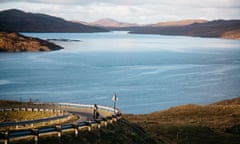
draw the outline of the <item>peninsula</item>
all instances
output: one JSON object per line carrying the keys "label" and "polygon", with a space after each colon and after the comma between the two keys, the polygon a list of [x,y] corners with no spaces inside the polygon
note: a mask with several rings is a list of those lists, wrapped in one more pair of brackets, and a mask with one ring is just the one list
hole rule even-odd
{"label": "peninsula", "polygon": [[64,49],[62,47],[48,41],[37,38],[35,38],[24,36],[18,33],[12,32],[0,32],[0,52],[24,52],[29,51],[33,52],[42,51],[48,51]]}

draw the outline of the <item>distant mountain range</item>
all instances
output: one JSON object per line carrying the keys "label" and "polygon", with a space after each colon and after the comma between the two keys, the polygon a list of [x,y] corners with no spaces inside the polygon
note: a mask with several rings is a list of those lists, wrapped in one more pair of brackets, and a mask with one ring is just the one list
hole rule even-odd
{"label": "distant mountain range", "polygon": [[177,21],[161,22],[153,24],[148,24],[144,25],[129,23],[120,22],[112,19],[101,19],[94,22],[86,23],[85,21],[84,24],[94,26],[98,26],[111,30],[129,31],[129,33],[142,34],[150,34],[171,35],[181,35],[185,36],[202,37],[217,37],[229,39],[240,39],[240,20],[221,20],[209,21],[201,19],[190,19]]}
{"label": "distant mountain range", "polygon": [[141,34],[152,34],[171,35],[181,35],[185,36],[202,37],[217,37],[231,39],[240,39],[240,20],[217,20],[215,21],[210,21],[202,23],[195,23],[187,25],[179,26],[154,26],[134,27],[126,29],[125,30],[130,30],[130,33]]}
{"label": "distant mountain range", "polygon": [[183,26],[199,23],[205,23],[209,22],[207,20],[199,19],[188,19],[186,20],[173,21],[165,22],[161,22],[154,24],[146,25],[146,26],[161,27],[177,26]]}
{"label": "distant mountain range", "polygon": [[102,19],[89,23],[89,25],[99,26],[104,27],[128,27],[139,26],[138,24],[130,23],[121,22],[111,19],[106,18]]}
{"label": "distant mountain range", "polygon": [[93,22],[75,21],[67,21],[61,18],[56,17],[43,14],[28,13],[15,9],[0,11],[0,31],[26,32],[105,32],[113,30],[122,30],[131,31],[128,33],[145,34],[150,34],[173,35],[193,36],[198,37],[217,37],[233,39],[240,39],[240,20],[220,20],[210,21],[199,19],[192,19],[177,21],[165,22],[161,22],[153,24],[142,25],[138,24],[121,22],[111,19],[101,19]]}
{"label": "distant mountain range", "polygon": [[11,9],[9,10],[1,11],[0,14],[0,31],[22,32],[104,32],[109,31],[103,28],[92,26],[76,23],[64,20],[64,19],[56,17],[43,14],[28,13],[15,9]]}
{"label": "distant mountain range", "polygon": [[208,22],[207,20],[197,19],[191,19],[175,21],[161,22],[154,24],[140,24],[132,23],[120,22],[113,19],[105,18],[104,18],[96,21],[87,23],[82,21],[78,23],[81,23],[87,25],[97,26],[109,28],[118,28],[135,27],[160,27],[177,26],[183,26],[192,24],[197,23],[204,23]]}

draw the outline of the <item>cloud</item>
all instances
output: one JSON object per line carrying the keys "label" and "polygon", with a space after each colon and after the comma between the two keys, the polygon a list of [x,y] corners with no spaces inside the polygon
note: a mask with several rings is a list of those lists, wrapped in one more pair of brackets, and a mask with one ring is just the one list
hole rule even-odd
{"label": "cloud", "polygon": [[12,8],[16,8],[21,9],[25,11],[44,13],[56,16],[62,17],[69,20],[92,21],[102,18],[112,18],[121,21],[137,23],[155,23],[161,21],[178,20],[182,19],[195,18],[201,18],[210,20],[217,19],[240,19],[240,0],[203,0],[199,1],[189,0],[177,0],[173,1],[159,0],[118,0],[120,1],[112,0],[50,0],[7,0],[0,0],[0,10]]}
{"label": "cloud", "polygon": [[6,0],[0,0],[0,3],[7,2],[20,2],[35,3],[54,4],[62,4],[73,5],[71,4],[77,5],[75,4],[83,5],[87,4],[88,5],[102,3],[106,4],[121,5],[129,5],[127,6],[134,5],[156,5],[175,6],[182,6],[201,7],[240,7],[240,3],[239,0],[203,0],[199,1],[189,0],[177,0],[173,1],[159,0],[120,0],[100,0],[102,1],[96,0],[10,0],[12,1]]}

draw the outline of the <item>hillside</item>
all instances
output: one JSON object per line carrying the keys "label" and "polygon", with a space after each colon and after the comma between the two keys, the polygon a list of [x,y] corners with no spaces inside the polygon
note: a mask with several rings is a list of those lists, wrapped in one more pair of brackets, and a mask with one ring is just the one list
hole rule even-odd
{"label": "hillside", "polygon": [[129,23],[120,22],[112,19],[110,19],[104,18],[106,19],[102,19],[89,23],[91,25],[105,27],[129,27],[138,26],[137,24]]}
{"label": "hillside", "polygon": [[[125,143],[132,144],[138,143],[141,144],[145,143],[148,144],[148,143],[155,144],[163,144],[163,142],[155,140],[151,135],[146,132],[142,127],[134,123],[130,122],[125,119],[121,119],[112,124],[108,124],[108,125],[109,126],[98,129],[100,128],[95,128],[91,131],[80,131],[79,135],[78,137],[74,137],[72,132],[68,133],[64,133],[64,134],[60,140],[56,135],[44,136],[40,136],[39,139],[39,144],[47,144],[45,143],[57,144],[61,143],[66,144],[68,143],[73,144],[80,144],[78,143],[91,144],[125,144]],[[18,112],[14,111],[12,112],[8,112],[8,113],[7,117],[3,115],[2,118],[0,115],[0,122],[3,121],[8,118],[13,119],[15,120],[14,116],[18,117],[18,119],[21,119],[24,115],[26,119],[30,119],[33,117],[38,117],[43,116],[42,113],[38,116],[37,113],[25,111],[23,112]],[[33,103],[29,102],[20,102],[4,100],[0,100],[0,108],[5,107],[11,107],[9,108],[16,107],[39,107]],[[33,143],[31,139],[22,139],[24,140],[11,141],[11,144],[26,144]],[[53,107],[55,106],[51,105],[46,104],[46,107]],[[1,136],[0,138],[0,144],[1,142]],[[3,112],[1,113],[5,113],[7,112]],[[46,116],[45,113],[44,116]]]}
{"label": "hillside", "polygon": [[146,25],[149,26],[158,27],[162,27],[177,26],[184,26],[193,24],[198,23],[206,23],[207,21],[208,20],[196,19],[188,19],[186,20],[173,21],[165,22],[161,22],[154,24]]}
{"label": "hillside", "polygon": [[[90,132],[86,131],[82,131],[79,135],[79,137],[74,137],[72,133],[68,135],[64,135],[60,141],[57,136],[45,137],[41,137],[39,140],[39,144],[50,143],[54,144],[57,143],[71,143],[102,144],[100,143],[109,144],[115,143],[122,144],[126,143],[131,144],[141,143],[162,144],[185,144],[189,143],[194,144],[239,144],[240,140],[240,97],[230,100],[226,100],[208,105],[194,105],[190,104],[174,107],[163,111],[155,112],[150,114],[138,115],[127,114],[123,115],[123,118],[104,128],[94,130]],[[16,105],[16,102],[0,101],[0,104],[11,104]],[[18,143],[24,144],[30,142],[24,141],[18,141]]]}
{"label": "hillside", "polygon": [[18,10],[14,9],[10,9],[10,10],[1,11],[0,14],[0,31],[22,32],[85,32],[83,33],[91,32],[106,32],[107,30],[102,28],[91,26],[89,26],[77,23],[67,21],[61,18],[56,17],[43,14],[40,14],[28,13]]}
{"label": "hillside", "polygon": [[27,37],[17,33],[4,32],[0,32],[0,52],[15,52],[32,51],[45,51],[58,50],[63,49],[63,48],[50,42],[36,38]]}
{"label": "hillside", "polygon": [[171,35],[180,35],[184,36],[203,37],[216,37],[234,39],[240,39],[240,33],[239,35],[240,29],[240,20],[217,20],[215,21],[211,21],[203,23],[194,23],[189,25],[181,26],[154,26],[156,27],[151,26],[137,27],[125,29],[131,31],[130,33],[139,34],[152,34]]}
{"label": "hillside", "polygon": [[203,106],[201,105],[194,105],[190,104],[181,106],[174,107],[167,110],[156,112],[150,114],[142,115],[125,115],[126,119],[139,125],[142,126],[147,133],[151,133],[153,138],[154,137],[157,139],[162,140],[166,143],[172,144],[179,143],[186,144],[184,143],[203,144],[201,143],[208,144],[216,143],[221,144],[239,144],[240,140],[240,104],[239,106],[240,97],[231,100],[227,100],[212,104]]}

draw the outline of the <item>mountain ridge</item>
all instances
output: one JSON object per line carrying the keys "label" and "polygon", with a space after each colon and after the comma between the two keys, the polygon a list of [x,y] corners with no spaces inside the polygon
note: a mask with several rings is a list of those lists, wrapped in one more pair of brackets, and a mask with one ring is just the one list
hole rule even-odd
{"label": "mountain ridge", "polygon": [[136,24],[129,25],[129,23],[125,23],[121,22],[111,19],[101,19],[96,21],[88,24],[92,25],[99,26],[106,28],[110,30],[127,31],[131,34],[150,34],[171,35],[185,36],[200,37],[216,38],[233,39],[240,39],[240,20],[217,20],[209,21],[202,19],[188,19],[176,21],[160,22],[159,23],[142,25]]}
{"label": "mountain ridge", "polygon": [[159,23],[143,25],[131,23],[120,22],[113,19],[101,19],[93,22],[75,21],[67,21],[62,18],[57,17],[39,13],[30,13],[15,9],[0,11],[0,31],[21,32],[65,32],[82,33],[103,32],[107,32],[115,30],[122,31],[129,31],[130,34],[147,34],[170,35],[186,36],[199,37],[218,38],[233,39],[240,39],[240,20],[219,20],[209,21],[201,19],[187,19],[178,21],[160,22]]}
{"label": "mountain ridge", "polygon": [[83,33],[92,32],[107,32],[108,30],[98,27],[85,25],[68,21],[67,21],[62,18],[57,17],[39,13],[32,13],[26,12],[16,9],[10,9],[8,10],[0,11],[0,31],[21,32],[85,32]]}
{"label": "mountain ridge", "polygon": [[130,31],[130,33],[135,34],[150,34],[169,35],[187,36],[198,37],[218,38],[233,39],[240,39],[240,20],[217,20],[213,21],[209,21],[205,23],[194,23],[189,25],[181,26],[176,26],[160,27],[162,26],[156,27],[137,27],[125,29],[126,30]]}
{"label": "mountain ridge", "polygon": [[176,26],[184,26],[193,24],[198,23],[205,23],[209,21],[202,19],[185,19],[183,20],[173,21],[159,22],[154,24],[150,24],[146,26],[160,27],[159,26],[163,27]]}
{"label": "mountain ridge", "polygon": [[113,19],[108,18],[105,18],[97,20],[93,22],[88,23],[91,25],[105,27],[128,27],[139,26],[138,24],[123,22],[118,21]]}

